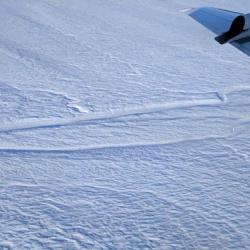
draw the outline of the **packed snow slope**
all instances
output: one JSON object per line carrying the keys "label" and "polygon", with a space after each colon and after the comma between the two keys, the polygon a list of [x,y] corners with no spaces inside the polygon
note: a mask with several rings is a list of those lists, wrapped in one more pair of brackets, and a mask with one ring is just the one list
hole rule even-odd
{"label": "packed snow slope", "polygon": [[9,0],[0,2],[0,114],[0,249],[215,249],[250,249],[250,80],[249,76],[250,58],[228,45],[222,46],[213,41],[214,35],[180,11],[189,7],[212,6],[242,12],[250,12],[250,0],[189,0],[90,0]]}

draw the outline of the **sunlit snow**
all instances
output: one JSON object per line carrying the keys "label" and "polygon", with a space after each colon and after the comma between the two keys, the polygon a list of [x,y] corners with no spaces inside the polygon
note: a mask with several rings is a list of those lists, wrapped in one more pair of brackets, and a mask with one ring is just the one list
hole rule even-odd
{"label": "sunlit snow", "polygon": [[0,2],[0,188],[0,249],[225,249],[250,249],[250,58],[229,45],[222,46],[214,41],[214,35],[189,17],[183,10],[201,6],[211,6],[245,13],[250,11],[250,0],[181,0],[9,0]]}

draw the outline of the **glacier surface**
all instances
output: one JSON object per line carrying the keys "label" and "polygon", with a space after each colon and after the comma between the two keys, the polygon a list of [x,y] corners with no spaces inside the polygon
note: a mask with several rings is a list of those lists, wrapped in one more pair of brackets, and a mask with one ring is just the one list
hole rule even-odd
{"label": "glacier surface", "polygon": [[250,2],[246,0],[205,0],[182,1],[178,0],[70,0],[9,0],[0,2],[0,113],[0,249],[231,249],[250,249],[250,99],[249,58],[229,45],[221,46],[214,41],[212,34],[187,16],[181,10],[192,7],[211,6],[242,12],[250,11]]}

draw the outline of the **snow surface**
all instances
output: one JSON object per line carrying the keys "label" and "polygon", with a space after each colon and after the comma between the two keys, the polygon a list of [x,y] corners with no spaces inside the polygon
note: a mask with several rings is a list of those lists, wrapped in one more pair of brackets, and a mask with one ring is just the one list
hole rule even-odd
{"label": "snow surface", "polygon": [[243,12],[250,11],[250,0],[192,0],[188,1],[176,0],[9,0],[0,2],[0,112],[0,249],[250,249],[250,97],[249,58],[229,45],[221,46],[213,40],[214,35],[191,19],[180,10],[201,6],[213,6]]}

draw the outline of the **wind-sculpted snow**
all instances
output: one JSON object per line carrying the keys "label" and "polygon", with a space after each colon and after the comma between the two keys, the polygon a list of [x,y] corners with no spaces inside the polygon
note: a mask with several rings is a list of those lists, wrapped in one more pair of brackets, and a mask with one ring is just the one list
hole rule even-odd
{"label": "wind-sculpted snow", "polygon": [[250,168],[250,107],[249,58],[229,46],[220,46],[212,41],[212,35],[187,17],[181,10],[202,5],[210,5],[242,12],[250,11],[250,2],[245,0],[233,1],[169,1],[148,0],[106,1],[93,0],[53,1],[10,0],[0,2],[1,23],[0,55],[0,249],[199,249],[250,249]]}
{"label": "wind-sculpted snow", "polygon": [[26,120],[18,122],[4,123],[1,125],[0,132],[6,132],[18,130],[22,130],[38,128],[69,126],[84,122],[103,120],[118,118],[135,115],[136,116],[146,114],[161,112],[165,110],[172,109],[193,107],[200,106],[210,106],[219,105],[222,101],[216,98],[212,99],[196,100],[173,102],[167,103],[153,104],[141,107],[135,107],[125,110],[116,110],[108,112],[97,112],[89,114],[82,115],[82,116],[78,115],[77,117],[71,118],[62,119],[58,118],[44,119],[39,120],[39,119]]}
{"label": "wind-sculpted snow", "polygon": [[[97,248],[135,249],[158,248],[222,248],[230,242],[230,248],[243,248],[247,246],[249,230],[247,197],[248,183],[247,169],[248,164],[242,157],[235,155],[225,146],[221,145],[221,140],[212,139],[182,142],[170,145],[140,146],[136,148],[120,148],[100,149],[83,152],[55,152],[51,154],[44,152],[31,152],[3,155],[2,160],[6,166],[11,163],[8,170],[2,175],[3,179],[1,197],[5,202],[0,206],[3,213],[2,220],[9,224],[2,224],[3,238],[6,242],[11,238],[14,246],[19,247],[84,248],[90,249]],[[235,168],[240,163],[241,169]],[[194,163],[193,157],[197,159]],[[206,157],[202,154],[207,153]]]}

